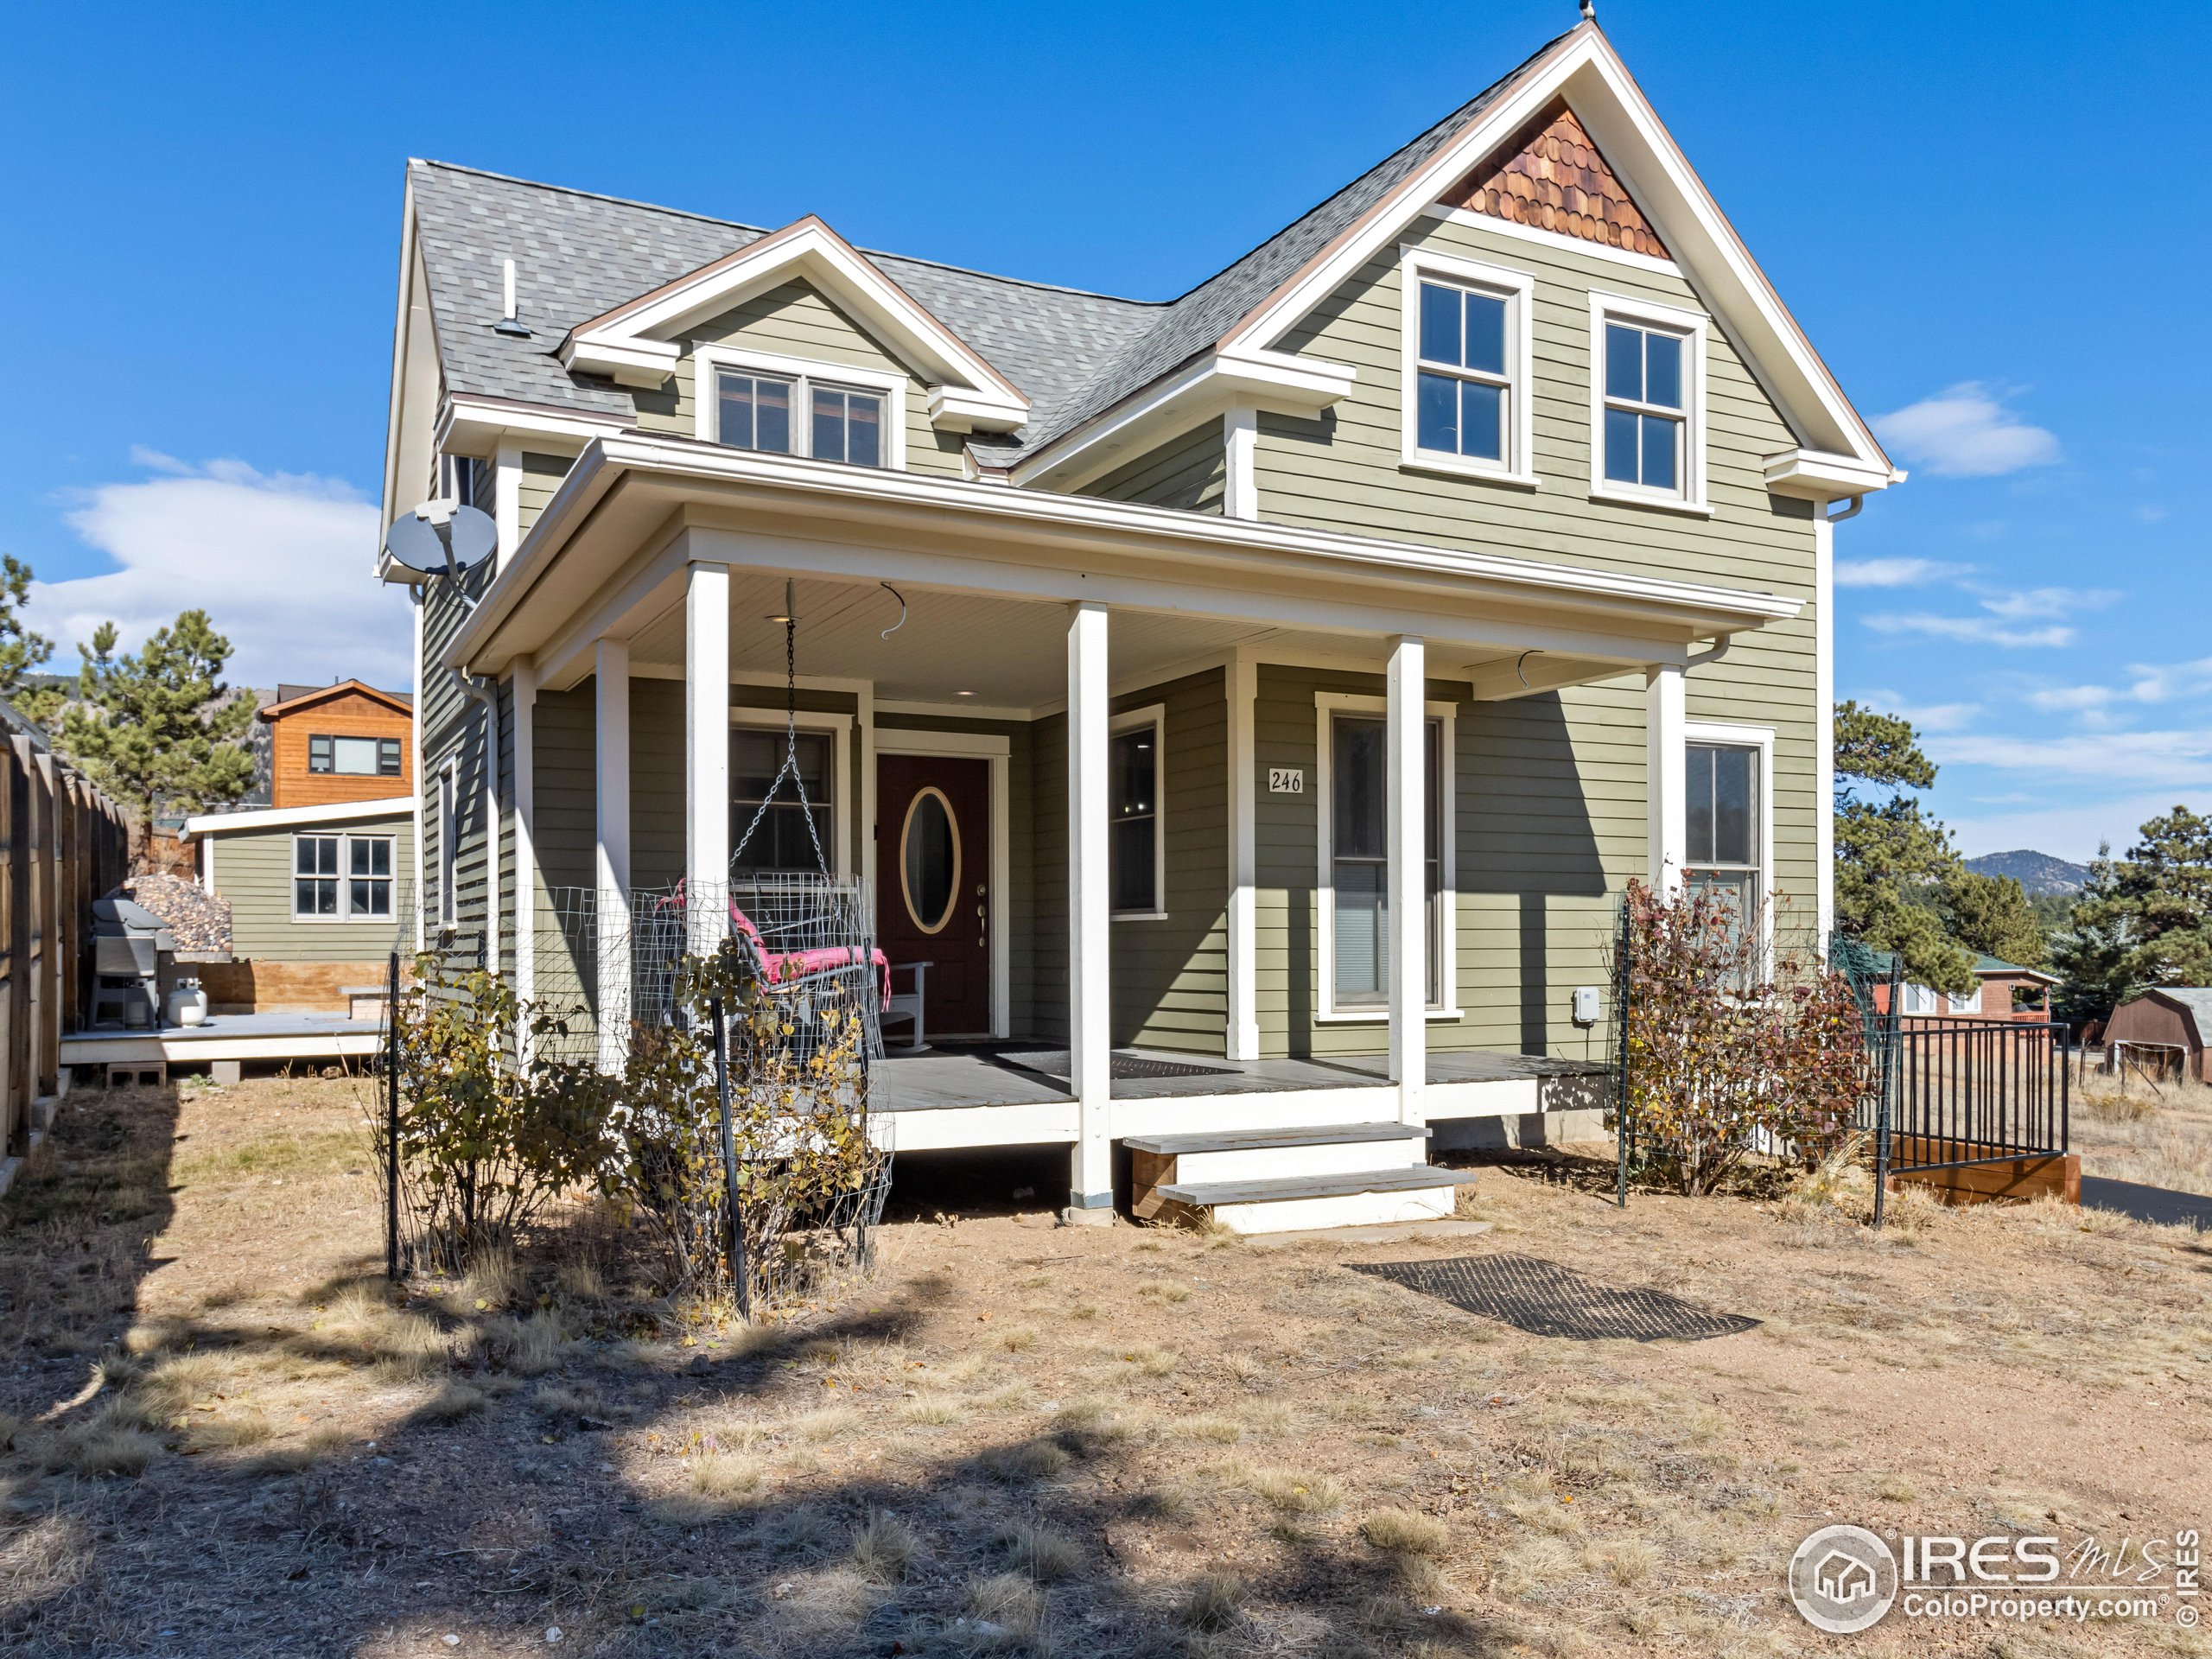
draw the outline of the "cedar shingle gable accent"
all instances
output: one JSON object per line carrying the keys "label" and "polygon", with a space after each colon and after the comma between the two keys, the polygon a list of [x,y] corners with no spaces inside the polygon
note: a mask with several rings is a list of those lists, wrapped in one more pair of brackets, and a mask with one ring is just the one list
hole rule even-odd
{"label": "cedar shingle gable accent", "polygon": [[1659,258],[1672,257],[1569,108],[1557,102],[1541,113],[1440,199],[1443,204]]}

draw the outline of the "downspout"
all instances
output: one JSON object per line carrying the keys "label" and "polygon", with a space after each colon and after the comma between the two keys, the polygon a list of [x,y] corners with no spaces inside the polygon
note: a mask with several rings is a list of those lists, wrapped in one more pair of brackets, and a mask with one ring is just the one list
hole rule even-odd
{"label": "downspout", "polygon": [[449,667],[447,671],[465,696],[483,705],[485,719],[484,798],[486,815],[486,969],[495,976],[501,971],[501,918],[499,906],[501,804],[499,789],[499,752],[496,681]]}

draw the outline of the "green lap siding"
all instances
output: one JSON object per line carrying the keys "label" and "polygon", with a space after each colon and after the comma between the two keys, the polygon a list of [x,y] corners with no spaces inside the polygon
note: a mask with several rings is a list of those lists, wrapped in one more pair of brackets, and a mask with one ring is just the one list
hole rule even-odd
{"label": "green lap siding", "polygon": [[[400,902],[414,859],[411,818],[399,814],[334,823],[210,835],[216,893],[231,906],[233,954],[241,958],[299,963],[381,960],[395,947],[410,954],[414,948],[413,927]],[[293,915],[294,837],[304,834],[389,836],[393,839],[394,915],[382,918],[296,920]]]}
{"label": "green lap siding", "polygon": [[1113,499],[1219,514],[1223,513],[1226,473],[1225,435],[1221,420],[1212,419],[1141,455],[1081,490],[1080,493]]}
{"label": "green lap siding", "polygon": [[521,454],[517,488],[518,535],[526,537],[559,488],[573,464],[573,457],[526,451]]}

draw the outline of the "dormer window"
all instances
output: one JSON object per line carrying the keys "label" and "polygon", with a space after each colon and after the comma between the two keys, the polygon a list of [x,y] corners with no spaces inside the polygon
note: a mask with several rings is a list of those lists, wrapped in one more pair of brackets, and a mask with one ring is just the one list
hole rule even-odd
{"label": "dormer window", "polygon": [[880,466],[883,399],[878,395],[837,387],[817,385],[812,388],[812,422],[810,453],[815,459],[838,461],[858,466]]}
{"label": "dormer window", "polygon": [[782,454],[791,453],[793,381],[725,370],[716,374],[718,441],[731,447]]}
{"label": "dormer window", "polygon": [[696,434],[700,438],[731,448],[874,468],[904,468],[903,417],[907,384],[904,376],[866,367],[815,361],[732,346],[705,344],[695,347],[700,396]]}
{"label": "dormer window", "polygon": [[1402,266],[1403,307],[1402,464],[1409,469],[1459,474],[1527,487],[1534,486],[1529,385],[1531,277],[1528,274],[1417,248],[1407,251]]}

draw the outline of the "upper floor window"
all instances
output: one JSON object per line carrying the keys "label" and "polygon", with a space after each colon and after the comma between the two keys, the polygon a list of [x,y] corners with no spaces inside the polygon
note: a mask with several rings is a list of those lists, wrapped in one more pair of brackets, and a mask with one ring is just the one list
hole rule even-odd
{"label": "upper floor window", "polygon": [[696,349],[701,388],[696,435],[729,447],[873,467],[901,467],[905,461],[900,422],[906,382],[902,375],[872,369],[816,362],[769,353],[702,344]]}
{"label": "upper floor window", "polygon": [[792,381],[723,370],[716,377],[719,442],[733,447],[777,453],[791,453]]}
{"label": "upper floor window", "polygon": [[1704,509],[1701,366],[1704,341],[1703,319],[1692,313],[1593,296],[1593,493],[1603,495]]}
{"label": "upper floor window", "polygon": [[400,739],[314,734],[308,739],[308,770],[310,773],[357,776],[399,777],[403,772],[402,745]]}
{"label": "upper floor window", "polygon": [[1532,485],[1528,376],[1530,277],[1522,273],[1414,249],[1407,254],[1402,270],[1405,296],[1403,461],[1408,467],[1465,473]]}

